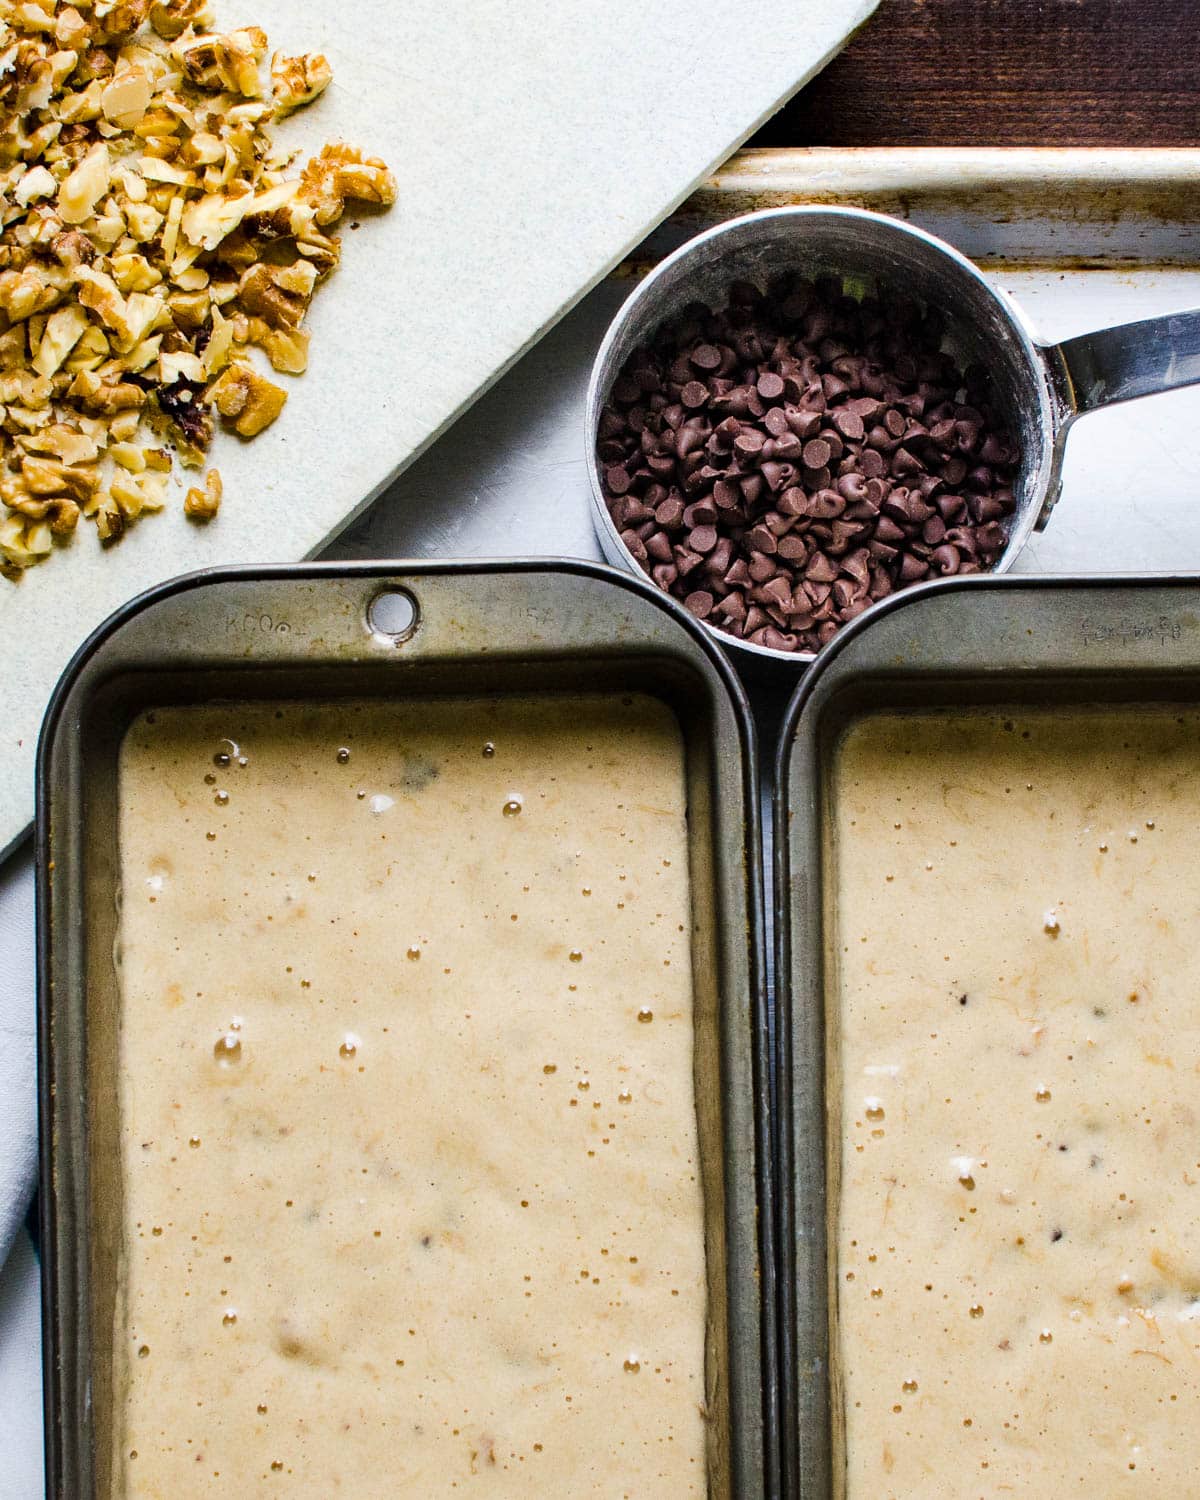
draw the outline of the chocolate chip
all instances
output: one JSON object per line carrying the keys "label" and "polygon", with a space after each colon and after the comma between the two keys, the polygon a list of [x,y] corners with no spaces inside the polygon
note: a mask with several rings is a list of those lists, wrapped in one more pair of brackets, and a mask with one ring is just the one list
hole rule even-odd
{"label": "chocolate chip", "polygon": [[792,652],[798,648],[798,639],[795,635],[784,633],[768,625],[763,631],[761,643],[770,649]]}
{"label": "chocolate chip", "polygon": [[740,622],[745,620],[747,609],[746,602],[740,593],[733,592],[716,605],[716,612],[720,614],[727,620]]}
{"label": "chocolate chip", "polygon": [[659,524],[669,529],[674,529],[681,523],[685,508],[682,498],[677,493],[668,496],[656,507],[655,518]]}
{"label": "chocolate chip", "polygon": [[857,442],[861,441],[865,434],[864,424],[861,416],[856,412],[848,408],[843,408],[834,412],[832,420],[838,431],[845,439]]}
{"label": "chocolate chip", "polygon": [[818,520],[831,520],[841,515],[846,508],[846,501],[839,492],[829,488],[822,488],[808,498],[808,515]]}
{"label": "chocolate chip", "polygon": [[709,496],[700,499],[685,508],[682,518],[683,525],[688,528],[700,526],[709,526],[715,523],[718,513],[713,497]]}
{"label": "chocolate chip", "polygon": [[645,564],[647,560],[647,554],[645,545],[635,531],[627,530],[620,533],[621,540],[634,558],[641,564]]}
{"label": "chocolate chip", "polygon": [[762,602],[774,604],[781,608],[787,608],[791,606],[792,590],[786,578],[782,575],[777,575],[761,586]]}
{"label": "chocolate chip", "polygon": [[762,477],[773,493],[791,484],[797,475],[794,466],[790,464],[773,461],[763,461],[761,468]]}
{"label": "chocolate chip", "polygon": [[756,387],[759,395],[764,401],[771,402],[776,401],[784,395],[784,380],[776,373],[768,371],[761,374],[758,378]]}
{"label": "chocolate chip", "polygon": [[748,567],[749,578],[753,584],[762,584],[775,575],[778,570],[773,557],[761,552],[754,551],[749,554]]}
{"label": "chocolate chip", "polygon": [[705,590],[700,590],[689,593],[684,600],[685,606],[693,615],[700,619],[705,619],[711,614],[715,602],[712,593]]}
{"label": "chocolate chip", "polygon": [[774,440],[771,458],[775,460],[781,460],[793,463],[801,459],[803,448],[800,438],[785,429],[785,433]]}
{"label": "chocolate chip", "polygon": [[722,357],[720,349],[711,344],[703,343],[691,351],[690,362],[695,369],[708,373],[714,372],[720,368],[722,361]]}
{"label": "chocolate chip", "polygon": [[745,544],[755,551],[768,555],[774,554],[777,550],[777,538],[766,525],[757,525],[747,532],[745,538]]}

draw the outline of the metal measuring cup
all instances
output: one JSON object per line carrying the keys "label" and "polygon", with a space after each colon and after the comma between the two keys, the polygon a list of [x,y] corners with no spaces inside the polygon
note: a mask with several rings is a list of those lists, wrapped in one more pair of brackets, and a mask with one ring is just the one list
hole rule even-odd
{"label": "metal measuring cup", "polygon": [[[609,562],[641,571],[621,540],[605,503],[595,445],[599,419],[613,381],[630,354],[694,299],[721,307],[735,279],[760,283],[786,270],[806,275],[838,274],[890,286],[939,309],[948,321],[947,345],[963,363],[977,361],[991,371],[997,398],[1022,454],[1006,545],[991,572],[1008,571],[1033,530],[1044,527],[1060,492],[1062,455],[1067,431],[1077,417],[1117,402],[1200,382],[1200,310],[1171,314],[1094,332],[1051,345],[1037,342],[1014,299],[991,284],[977,266],[950,245],[904,221],[860,209],[797,206],[765,210],[727,221],[693,238],[660,263],[634,290],[614,320],[597,354],[587,395],[587,456],[596,529]],[[787,653],[749,643],[709,627],[728,648],[782,661],[808,663],[812,653]]]}

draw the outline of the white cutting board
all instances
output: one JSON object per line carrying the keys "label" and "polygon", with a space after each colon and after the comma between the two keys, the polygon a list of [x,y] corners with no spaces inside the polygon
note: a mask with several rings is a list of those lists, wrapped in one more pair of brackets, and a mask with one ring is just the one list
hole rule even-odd
{"label": "white cutting board", "polygon": [[249,0],[220,0],[221,24],[259,24],[278,50],[325,52],[335,79],[324,98],[280,127],[282,139],[311,149],[338,136],[383,156],[399,178],[399,201],[388,214],[361,217],[360,230],[344,229],[343,266],[314,299],[310,371],[287,384],[291,397],[279,421],[251,444],[221,435],[212,454],[226,482],[220,517],[205,530],[184,521],[178,500],[102,554],[89,522],[70,546],[12,586],[0,577],[0,855],[32,818],[35,738],[51,689],[76,647],[111,611],[145,588],[184,571],[231,562],[282,562],[302,559],[346,522],[766,117],[820,68],[873,9],[878,0],[827,0],[751,13],[717,0]]}

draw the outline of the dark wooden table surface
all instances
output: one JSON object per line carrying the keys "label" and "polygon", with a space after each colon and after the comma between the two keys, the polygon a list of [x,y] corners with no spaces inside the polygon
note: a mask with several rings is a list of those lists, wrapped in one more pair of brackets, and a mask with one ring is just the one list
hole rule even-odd
{"label": "dark wooden table surface", "polygon": [[1041,146],[1200,146],[1200,0],[882,0],[876,12],[838,58],[754,137],[755,146],[978,145]]}

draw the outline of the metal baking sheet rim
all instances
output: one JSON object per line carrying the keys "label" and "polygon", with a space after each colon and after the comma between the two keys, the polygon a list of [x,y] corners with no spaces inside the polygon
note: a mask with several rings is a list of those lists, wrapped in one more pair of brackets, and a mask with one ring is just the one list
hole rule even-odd
{"label": "metal baking sheet rim", "polygon": [[[683,609],[637,578],[583,560],[529,559],[335,564],[219,568],[186,575],[143,593],[109,618],[79,649],[55,690],[38,747],[37,843],[40,1190],[47,1495],[50,1500],[95,1500],[89,1442],[93,1399],[91,1348],[67,1348],[66,1331],[78,1328],[90,1303],[88,1031],[85,846],[78,774],[86,767],[85,714],[104,688],[137,668],[119,658],[92,682],[87,675],[124,629],[156,609],[203,590],[294,583],[367,585],[352,623],[362,641],[375,641],[364,615],[383,584],[412,590],[419,602],[421,580],[509,581],[559,579],[580,587],[601,584],[617,622],[627,600],[646,622],[664,623],[663,633],[616,630],[598,641],[602,664],[645,662],[650,684],[655,662],[680,664],[707,679],[708,695],[694,732],[679,720],[689,746],[702,736],[712,758],[708,771],[712,908],[727,918],[713,944],[713,1025],[721,1103],[721,1256],[726,1268],[723,1341],[731,1366],[706,1375],[706,1387],[724,1397],[729,1500],[776,1500],[779,1494],[774,1229],[759,796],[755,731],[744,693],[725,657]],[[224,658],[230,668],[263,671],[374,665],[374,657],[338,655],[335,646],[262,660],[239,631]],[[535,632],[528,658],[544,667],[587,659],[554,649],[554,636]],[[719,761],[735,786],[739,836],[730,843],[731,820],[715,793]],[[70,1032],[70,1002],[79,1012],[69,1052],[76,1070],[62,1077],[60,1049]],[[450,692],[412,664],[416,692]],[[257,616],[250,634],[278,644],[277,618],[265,627]],[[729,1166],[730,1151],[753,1167],[740,1187]],[[475,666],[492,670],[500,653],[477,652]],[[88,1491],[70,1485],[82,1454]],[[490,694],[539,690],[533,686],[479,688]],[[398,664],[407,638],[386,643]],[[182,654],[188,672],[200,669],[201,659]],[[738,1112],[745,1127],[739,1139],[730,1139]],[[127,717],[112,731],[119,742]],[[83,1380],[71,1355],[84,1361]],[[56,944],[56,926],[69,937]]]}
{"label": "metal baking sheet rim", "polygon": [[676,213],[674,224],[712,222],[758,209],[797,203],[841,204],[871,209],[911,221],[952,240],[963,252],[992,264],[1061,264],[1077,269],[1200,262],[1200,148],[911,147],[811,148],[748,149],[734,154]]}
{"label": "metal baking sheet rim", "polygon": [[[937,580],[893,596],[851,623],[822,654],[788,702],[777,747],[774,794],[777,1123],[776,1179],[783,1492],[791,1500],[833,1500],[843,1494],[833,1471],[836,1390],[831,1354],[831,1217],[825,1189],[827,1164],[823,888],[826,805],[822,756],[831,716],[836,731],[877,706],[935,702],[940,706],[1039,700],[1069,684],[1070,701],[1145,701],[1169,697],[1167,684],[1183,685],[1188,699],[1200,699],[1200,575],[983,576]],[[845,698],[854,685],[884,689],[873,701]],[[929,653],[944,636],[941,656]],[[1014,614],[1023,601],[1033,614]],[[1113,692],[1122,683],[1138,692]]]}

